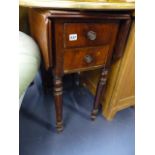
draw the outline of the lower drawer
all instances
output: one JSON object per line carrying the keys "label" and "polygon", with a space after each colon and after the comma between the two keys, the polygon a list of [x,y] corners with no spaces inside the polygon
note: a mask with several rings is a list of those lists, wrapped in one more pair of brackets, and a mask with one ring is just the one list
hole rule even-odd
{"label": "lower drawer", "polygon": [[67,73],[79,71],[88,70],[95,68],[98,68],[102,66],[106,63],[106,60],[108,55],[109,49],[109,45],[107,45],[102,47],[86,48],[68,49],[64,51],[64,62],[63,64],[64,72]]}

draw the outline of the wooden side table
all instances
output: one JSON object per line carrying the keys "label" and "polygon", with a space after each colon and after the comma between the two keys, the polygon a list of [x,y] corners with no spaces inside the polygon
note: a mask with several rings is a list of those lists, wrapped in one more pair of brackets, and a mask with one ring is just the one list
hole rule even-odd
{"label": "wooden side table", "polygon": [[112,60],[115,60],[122,56],[123,51],[127,37],[131,22],[131,16],[130,11],[113,12],[107,11],[106,12],[102,11],[69,11],[51,10],[33,9],[29,9],[29,18],[30,24],[31,34],[38,43],[40,47],[44,63],[44,67],[46,71],[52,73],[54,80],[53,79],[54,87],[54,95],[56,114],[56,124],[58,132],[63,130],[62,111],[63,110],[62,103],[63,84],[62,81],[63,75],[71,73],[84,71],[88,70],[92,70],[98,68],[102,68],[98,84],[92,111],[91,113],[91,117],[94,121],[98,112],[99,100],[104,91],[106,83],[108,71]]}

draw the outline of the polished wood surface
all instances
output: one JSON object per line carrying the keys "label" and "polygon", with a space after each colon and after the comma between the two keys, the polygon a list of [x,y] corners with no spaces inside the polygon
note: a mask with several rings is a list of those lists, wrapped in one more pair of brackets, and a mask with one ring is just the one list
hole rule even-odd
{"label": "polished wood surface", "polygon": [[[110,23],[105,21],[104,23],[91,23],[89,20],[88,23],[70,23],[64,24],[64,49],[64,63],[63,68],[65,73],[70,72],[71,72],[76,69],[77,70],[87,70],[91,67],[96,66],[96,68],[99,67],[103,66],[106,62],[108,55],[110,52],[111,47],[115,41],[119,25],[119,22],[115,21],[116,22]],[[95,36],[94,40],[92,40],[87,37],[87,33],[91,31],[95,32]],[[77,40],[70,41],[69,38],[70,34],[76,34],[77,36]]]}
{"label": "polished wood surface", "polygon": [[80,49],[69,49],[65,50],[64,55],[64,63],[63,68],[64,66],[64,73],[73,72],[71,71],[77,69],[78,71],[83,70],[88,70],[90,68],[94,66],[99,67],[103,66],[106,62],[106,61],[108,54],[109,49],[109,45],[102,47],[84,48],[85,49],[78,48]]}
{"label": "polished wood surface", "polygon": [[50,24],[50,21],[48,19],[48,13],[45,12],[43,13],[32,10],[34,9],[29,9],[29,23],[32,23],[30,24],[34,26],[30,26],[30,28],[31,36],[35,39],[39,46],[42,52],[43,62],[44,60],[45,68],[47,69],[52,66],[52,58],[51,51],[52,53],[51,45],[50,47],[51,42],[49,42],[49,38],[51,33],[48,33],[50,28],[50,31],[52,31]]}
{"label": "polished wood surface", "polygon": [[108,73],[108,69],[105,68],[107,67],[103,67],[101,71],[101,73],[97,87],[95,95],[95,101],[94,99],[93,109],[91,114],[91,118],[93,121],[96,117],[99,109],[100,99],[105,90],[107,78]]}
{"label": "polished wood surface", "polygon": [[68,9],[74,10],[72,9],[79,10],[118,10],[131,9],[131,10],[135,8],[135,1],[133,0],[20,0],[19,3],[20,6],[28,7],[39,8],[46,8],[63,9]]}
{"label": "polished wood surface", "polygon": [[[122,44],[118,49],[123,50],[125,42],[127,35],[130,25],[131,15],[129,11],[117,12],[98,12],[64,11],[52,10],[34,9],[30,9],[29,13],[31,32],[34,37],[38,42],[40,46],[44,62],[45,70],[53,74],[54,94],[55,105],[56,111],[56,124],[58,132],[63,130],[63,117],[62,113],[63,109],[62,101],[62,93],[63,85],[62,80],[64,74],[69,73],[80,72],[86,70],[91,70],[98,67],[102,68],[100,73],[100,77],[97,88],[91,118],[95,119],[98,113],[99,101],[105,89],[108,71],[110,67],[112,61],[112,57],[115,52],[114,50],[117,44]],[[121,42],[116,41],[120,34],[122,38],[118,40]],[[68,40],[70,37],[72,34],[74,37]],[[122,31],[126,31],[126,33],[122,33]],[[128,26],[125,24],[128,23]],[[116,55],[118,54],[116,51]]]}
{"label": "polished wood surface", "polygon": [[126,40],[129,32],[129,30],[131,23],[131,19],[130,19],[123,21],[120,23],[119,34],[117,38],[116,45],[114,49],[113,60],[114,61],[115,61],[122,56],[124,51],[125,45]]}
{"label": "polished wood surface", "polygon": [[[109,44],[111,42],[112,38],[116,34],[118,29],[119,24],[116,20],[116,22],[108,23],[109,22],[101,23],[65,23],[64,26],[64,35],[65,33],[64,47],[68,48],[71,47],[86,47],[97,46],[101,46]],[[78,38],[77,40],[71,41],[69,39],[69,35],[72,34],[76,34]],[[88,36],[89,32],[93,32],[95,37],[93,40]]]}
{"label": "polished wood surface", "polygon": [[[134,47],[135,45],[134,34],[135,28],[134,21],[130,30],[130,34],[127,43],[123,57],[113,64],[111,69],[109,73],[109,77],[107,83],[107,87],[105,93],[106,94],[102,94],[102,98],[100,100],[103,106],[102,111],[106,119],[111,120],[112,120],[115,115],[118,111],[131,106],[134,106],[135,102],[135,96],[134,71],[134,62],[135,56],[134,58],[135,51]],[[95,95],[96,90],[98,81],[100,76],[100,70],[95,70],[90,72],[90,71],[83,73],[81,78],[82,80],[83,85],[86,87]]]}
{"label": "polished wood surface", "polygon": [[57,76],[54,76],[54,99],[55,103],[56,119],[56,123],[57,131],[60,132],[63,130],[63,126],[62,113],[63,108],[62,107],[62,101],[63,103],[62,97],[63,89],[62,82],[62,78]]}

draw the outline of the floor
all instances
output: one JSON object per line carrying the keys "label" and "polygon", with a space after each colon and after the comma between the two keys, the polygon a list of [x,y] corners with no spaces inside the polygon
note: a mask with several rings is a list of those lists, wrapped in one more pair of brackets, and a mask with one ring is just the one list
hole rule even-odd
{"label": "floor", "polygon": [[20,111],[20,149],[19,151],[20,155],[134,155],[135,149],[135,141],[134,143],[135,135],[134,131],[135,129],[135,114],[134,116],[135,111],[132,107],[117,113],[116,117],[112,121],[108,121],[100,114],[94,122],[90,120],[90,112],[92,107],[92,103],[94,98],[88,90],[84,88],[72,85],[69,76],[65,80],[64,93],[63,97],[64,101],[63,105],[64,109],[63,113],[64,117],[64,130],[61,134],[56,133],[55,128],[55,117],[54,104],[52,95],[46,95],[43,93],[40,76],[38,74],[35,79],[34,84],[30,86],[24,98]]}

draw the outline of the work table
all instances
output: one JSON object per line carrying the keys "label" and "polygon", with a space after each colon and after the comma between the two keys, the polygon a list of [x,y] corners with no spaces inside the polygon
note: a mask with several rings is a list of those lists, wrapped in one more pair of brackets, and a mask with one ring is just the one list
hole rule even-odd
{"label": "work table", "polygon": [[20,0],[20,6],[32,8],[33,9],[29,9],[29,22],[31,35],[36,41],[40,47],[43,60],[43,64],[42,77],[44,88],[47,88],[49,83],[53,82],[53,92],[55,104],[56,118],[56,127],[59,132],[63,130],[63,78],[64,74],[75,73],[101,68],[100,77],[98,81],[95,97],[91,114],[91,119],[94,121],[98,113],[100,103],[99,102],[101,96],[105,91],[108,74],[111,64],[122,56],[132,21],[132,15],[134,11],[134,2],[130,0],[103,0],[99,1],[89,0],[85,1],[67,0]]}

